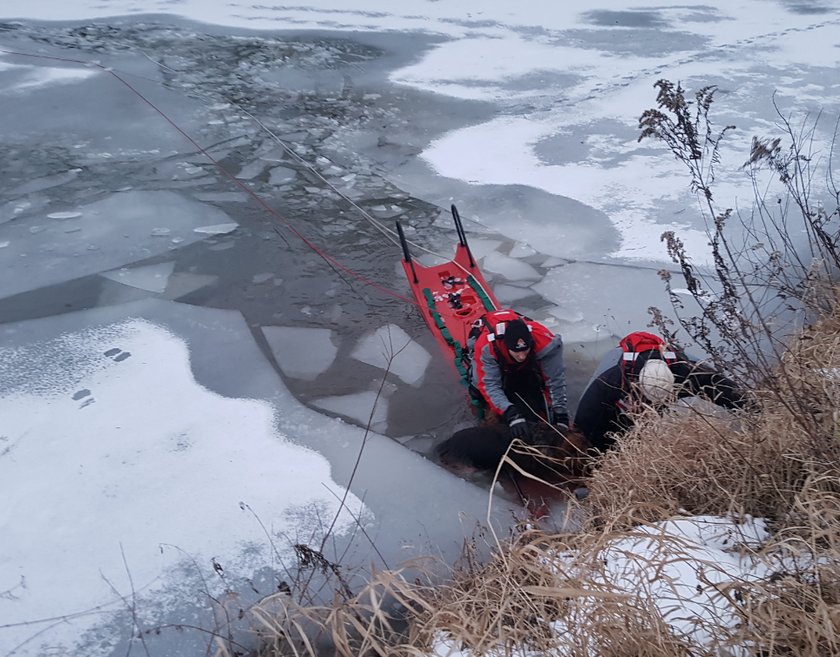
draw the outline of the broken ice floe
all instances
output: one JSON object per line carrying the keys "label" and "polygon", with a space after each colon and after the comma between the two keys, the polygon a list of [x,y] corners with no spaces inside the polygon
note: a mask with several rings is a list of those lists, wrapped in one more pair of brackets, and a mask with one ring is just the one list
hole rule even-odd
{"label": "broken ice floe", "polygon": [[278,365],[285,375],[304,380],[314,380],[331,366],[337,354],[337,348],[332,339],[330,330],[321,328],[278,326],[263,326],[262,331]]}
{"label": "broken ice floe", "polygon": [[102,277],[122,284],[156,293],[163,293],[167,287],[169,279],[176,264],[172,261],[137,267],[124,267],[119,269],[101,273]]}
{"label": "broken ice floe", "polygon": [[312,403],[316,407],[351,419],[363,426],[370,424],[370,428],[379,433],[384,433],[387,426],[387,413],[388,405],[387,400],[379,396],[373,390],[359,393],[341,396],[325,397]]}
{"label": "broken ice floe", "polygon": [[378,329],[372,334],[361,339],[350,356],[356,359],[382,369],[386,369],[405,382],[411,385],[420,385],[431,358],[429,353],[409,336],[397,325],[389,324]]}
{"label": "broken ice floe", "polygon": [[227,234],[232,232],[238,228],[238,224],[233,222],[227,223],[204,226],[194,228],[193,231],[197,233],[213,235],[223,234]]}
{"label": "broken ice floe", "polygon": [[69,211],[67,212],[56,212],[47,214],[47,218],[61,220],[71,219],[81,217],[83,213],[76,211]]}
{"label": "broken ice floe", "polygon": [[493,252],[485,256],[483,263],[483,269],[489,272],[499,274],[512,281],[521,280],[535,280],[541,278],[539,272],[529,264],[497,252]]}

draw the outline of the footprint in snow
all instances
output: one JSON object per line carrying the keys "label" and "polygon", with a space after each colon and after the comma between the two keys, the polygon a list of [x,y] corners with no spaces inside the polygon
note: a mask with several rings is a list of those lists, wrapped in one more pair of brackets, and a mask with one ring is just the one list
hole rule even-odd
{"label": "footprint in snow", "polygon": [[132,353],[123,351],[118,348],[112,348],[103,353],[104,355],[112,359],[116,362],[120,362],[130,357]]}
{"label": "footprint in snow", "polygon": [[80,389],[71,396],[74,401],[84,400],[82,404],[80,404],[79,409],[83,408],[95,402],[95,399],[92,395],[90,389]]}

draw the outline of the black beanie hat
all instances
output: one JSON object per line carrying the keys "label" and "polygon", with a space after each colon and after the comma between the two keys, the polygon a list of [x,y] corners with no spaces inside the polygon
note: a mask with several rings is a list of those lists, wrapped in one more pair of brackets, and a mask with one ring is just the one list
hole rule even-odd
{"label": "black beanie hat", "polygon": [[508,350],[516,352],[520,351],[524,351],[533,347],[534,341],[530,331],[526,323],[520,319],[515,319],[510,321],[506,325],[504,335],[504,343]]}

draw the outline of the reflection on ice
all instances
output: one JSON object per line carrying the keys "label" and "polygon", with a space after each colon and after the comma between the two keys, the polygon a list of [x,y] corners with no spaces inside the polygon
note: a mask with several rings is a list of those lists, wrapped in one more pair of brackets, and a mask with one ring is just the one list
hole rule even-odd
{"label": "reflection on ice", "polygon": [[502,243],[501,240],[496,240],[476,237],[471,235],[469,238],[469,244],[470,250],[476,259],[480,260],[489,254],[495,252]]}
{"label": "reflection on ice", "polygon": [[82,170],[75,168],[65,172],[46,176],[30,180],[11,191],[11,196],[23,196],[62,185],[75,179]]}
{"label": "reflection on ice", "polygon": [[185,295],[194,291],[213,284],[218,280],[218,276],[210,275],[193,274],[188,272],[179,272],[171,275],[168,282],[165,297],[173,299],[177,299]]}
{"label": "reflection on ice", "polygon": [[419,386],[431,358],[430,354],[420,345],[411,339],[401,327],[391,324],[379,328],[372,334],[361,339],[350,356],[356,359],[382,369],[386,369],[410,385]]}
{"label": "reflection on ice", "polygon": [[333,343],[330,330],[321,328],[264,326],[262,331],[278,365],[285,375],[305,380],[313,380],[331,366],[337,354],[337,347]]}
{"label": "reflection on ice", "polygon": [[370,421],[370,428],[377,433],[385,433],[387,428],[387,417],[388,401],[381,396],[377,399],[377,393],[373,391],[368,391],[359,393],[341,396],[335,396],[318,399],[312,403],[316,407],[348,418],[355,421],[364,428]]}
{"label": "reflection on ice", "polygon": [[389,219],[404,214],[405,210],[399,206],[393,204],[389,206],[380,205],[372,206],[369,210],[375,217],[382,219]]}
{"label": "reflection on ice", "polygon": [[166,289],[169,279],[175,267],[174,261],[132,268],[125,267],[118,270],[101,273],[103,277],[122,284],[157,293],[163,293]]}
{"label": "reflection on ice", "polygon": [[56,212],[47,214],[47,218],[60,220],[73,219],[80,217],[83,214],[80,212]]}
{"label": "reflection on ice", "polygon": [[[570,308],[559,305],[555,305],[546,311],[559,321],[569,324],[572,324],[582,322],[585,317],[584,313],[578,308]],[[580,336],[580,334],[576,334],[577,339],[585,340],[585,338]]]}
{"label": "reflection on ice", "polygon": [[529,245],[521,242],[517,242],[511,249],[509,254],[511,257],[520,258],[536,255],[537,251]]}
{"label": "reflection on ice", "polygon": [[243,192],[197,192],[192,195],[196,199],[203,202],[213,203],[218,202],[247,202],[250,198]]}
{"label": "reflection on ice", "polygon": [[262,173],[266,167],[265,162],[259,161],[255,161],[247,164],[236,174],[236,177],[241,180],[252,180]]}
{"label": "reflection on ice", "polygon": [[96,75],[97,71],[83,68],[53,67],[32,68],[24,78],[12,85],[1,90],[5,93],[27,91],[48,86],[59,84],[74,83],[80,80]]}
{"label": "reflection on ice", "polygon": [[[275,277],[274,273],[270,272],[263,272],[265,273],[258,274],[252,277],[252,282],[256,284],[262,284]],[[282,279],[276,279],[275,282],[276,285],[282,284]]]}

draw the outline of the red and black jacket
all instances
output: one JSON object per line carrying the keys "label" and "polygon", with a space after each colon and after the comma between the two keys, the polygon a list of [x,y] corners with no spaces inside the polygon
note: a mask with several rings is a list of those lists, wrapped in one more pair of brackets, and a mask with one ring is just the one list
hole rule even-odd
{"label": "red and black jacket", "polygon": [[[639,353],[632,363],[625,362],[626,352],[618,348],[607,353],[599,368],[601,372],[590,381],[583,393],[574,416],[574,426],[584,434],[591,445],[602,452],[613,445],[615,440],[612,434],[625,431],[633,425],[632,419],[623,411],[623,402],[631,393],[631,387],[641,367],[651,355],[650,351]],[[733,381],[718,372],[691,360],[682,351],[666,352],[670,357],[663,357],[673,374],[678,397],[699,395],[722,407],[731,409],[743,407],[746,399]]]}
{"label": "red and black jacket", "polygon": [[[495,414],[502,414],[514,403],[505,392],[505,377],[525,368],[534,368],[541,381],[546,407],[565,414],[567,405],[566,385],[562,338],[541,324],[510,310],[500,310],[487,314],[483,319],[484,326],[474,345],[472,364],[471,381]],[[517,363],[512,357],[503,340],[505,324],[514,319],[522,319],[529,328],[534,342],[532,353],[524,364]]]}

